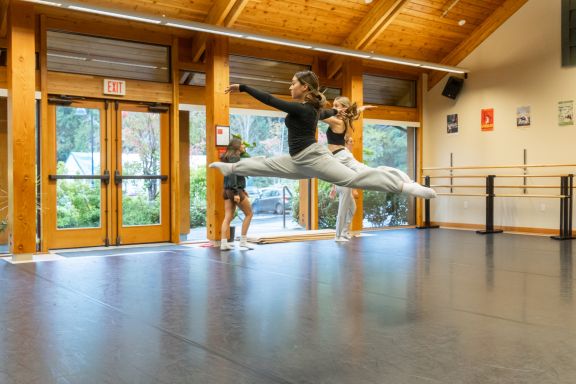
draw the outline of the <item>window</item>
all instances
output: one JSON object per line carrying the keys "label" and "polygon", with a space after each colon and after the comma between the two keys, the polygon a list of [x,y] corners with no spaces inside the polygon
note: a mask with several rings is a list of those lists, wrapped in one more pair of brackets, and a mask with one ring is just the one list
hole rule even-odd
{"label": "window", "polygon": [[[230,83],[236,83],[248,85],[269,93],[283,95],[289,95],[289,88],[293,74],[299,71],[310,70],[309,66],[305,65],[281,62],[271,60],[240,56],[234,55],[230,55]],[[182,70],[180,73],[180,85],[205,86],[205,73]],[[328,97],[334,97],[340,95],[340,89],[328,88],[326,91]]]}
{"label": "window", "polygon": [[[416,132],[415,128],[407,126],[392,125],[384,121],[365,119],[363,129],[363,157],[364,163],[371,167],[387,166],[399,169],[407,174],[413,179],[415,174]],[[364,191],[363,198],[364,212],[363,227],[368,228],[376,228],[390,226],[409,225],[415,223],[414,199],[404,195],[371,191]]]}
{"label": "window", "polygon": [[169,60],[170,56],[169,47],[105,38],[53,31],[47,31],[47,62],[48,70],[60,72],[86,74],[161,82],[170,82]]}
{"label": "window", "polygon": [[416,81],[412,80],[399,79],[365,74],[363,77],[363,82],[364,86],[363,91],[364,104],[376,104],[389,106],[410,107],[416,107]]}

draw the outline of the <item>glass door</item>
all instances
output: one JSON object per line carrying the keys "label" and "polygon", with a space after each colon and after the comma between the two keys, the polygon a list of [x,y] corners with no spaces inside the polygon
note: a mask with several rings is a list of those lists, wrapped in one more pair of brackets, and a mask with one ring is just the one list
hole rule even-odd
{"label": "glass door", "polygon": [[105,102],[79,100],[74,102],[62,100],[48,106],[49,125],[46,133],[42,138],[49,148],[49,156],[45,157],[49,171],[48,180],[43,191],[47,195],[43,208],[47,229],[45,233],[50,248],[62,248],[105,245],[109,244],[107,231],[109,224],[108,188],[110,183],[110,173],[106,147],[110,124]]}
{"label": "glass door", "polygon": [[113,201],[115,212],[113,225],[115,244],[125,244],[168,241],[170,236],[169,187],[168,175],[169,171],[169,115],[167,111],[138,105],[120,104],[116,110],[114,165],[114,196]]}
{"label": "glass door", "polygon": [[146,106],[118,102],[52,99],[49,109],[49,125],[46,133],[42,138],[47,155],[48,179],[44,192],[45,239],[48,248],[64,248],[115,245],[170,241],[169,154],[169,116],[167,110],[151,110]]}

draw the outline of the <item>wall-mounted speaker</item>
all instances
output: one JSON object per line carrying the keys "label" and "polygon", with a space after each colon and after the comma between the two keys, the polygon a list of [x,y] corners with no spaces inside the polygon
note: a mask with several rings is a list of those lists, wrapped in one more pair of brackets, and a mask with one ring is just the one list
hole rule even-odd
{"label": "wall-mounted speaker", "polygon": [[464,79],[456,77],[450,76],[448,79],[442,92],[442,95],[452,99],[456,99],[462,88],[463,87]]}

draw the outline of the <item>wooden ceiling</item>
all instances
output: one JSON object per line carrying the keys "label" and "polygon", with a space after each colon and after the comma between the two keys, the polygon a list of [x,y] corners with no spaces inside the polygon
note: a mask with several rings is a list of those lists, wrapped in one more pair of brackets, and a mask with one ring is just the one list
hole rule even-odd
{"label": "wooden ceiling", "polygon": [[[374,0],[368,4],[363,0],[140,0],[72,0],[87,6],[99,6],[119,11],[131,11],[147,15],[201,22],[228,27],[243,31],[277,37],[335,45],[402,58],[407,58],[449,65],[457,65],[476,47],[524,4],[528,0]],[[206,38],[205,34],[186,31],[169,30],[173,34],[191,38],[189,57],[196,61],[201,60]],[[69,17],[70,10],[61,10],[37,5],[43,13],[51,14],[55,17]],[[327,56],[329,75],[337,74],[341,58]],[[135,28],[139,27],[154,31],[167,28],[124,21],[111,21],[123,25],[129,24]],[[83,14],[75,12],[74,18],[100,19],[110,23],[110,18]],[[239,45],[253,45],[259,49],[265,45],[237,41]],[[298,51],[282,47],[283,52]],[[444,73],[438,72],[431,75],[442,77]],[[414,72],[420,70],[404,67]]]}

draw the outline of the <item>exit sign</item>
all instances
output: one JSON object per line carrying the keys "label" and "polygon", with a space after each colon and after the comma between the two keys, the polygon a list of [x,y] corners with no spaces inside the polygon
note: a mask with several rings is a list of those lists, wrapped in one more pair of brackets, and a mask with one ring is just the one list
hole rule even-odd
{"label": "exit sign", "polygon": [[104,89],[103,93],[106,95],[113,95],[124,96],[126,93],[126,86],[125,81],[119,80],[104,79]]}

